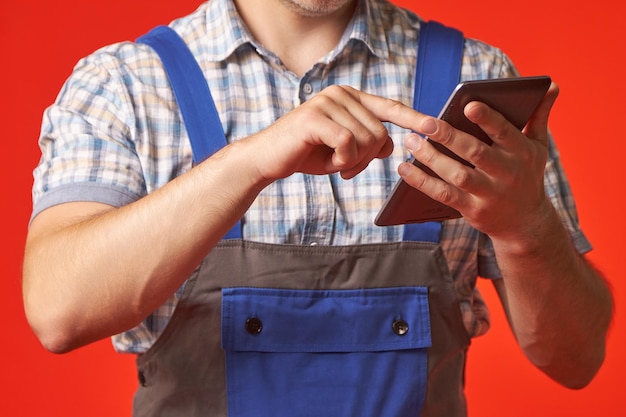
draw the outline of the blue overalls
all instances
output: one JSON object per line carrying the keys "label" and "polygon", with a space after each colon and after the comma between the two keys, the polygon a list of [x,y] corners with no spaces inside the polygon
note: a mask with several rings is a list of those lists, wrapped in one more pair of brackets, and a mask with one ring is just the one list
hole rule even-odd
{"label": "blue overalls", "polygon": [[[189,279],[170,322],[155,344],[137,359],[140,384],[134,399],[134,416],[303,417],[351,417],[466,416],[463,382],[465,353],[470,341],[464,328],[454,286],[442,249],[438,243],[440,223],[406,225],[403,242],[345,246],[308,246],[267,244],[242,240],[241,225],[237,224],[204,260]],[[160,27],[138,40],[150,45],[161,55],[189,133],[196,163],[204,159],[226,143],[205,79],[188,61],[194,59],[182,40],[170,28]],[[429,33],[451,32],[442,26],[431,21]],[[422,96],[429,87],[416,82],[416,88]],[[462,50],[462,35],[454,31],[457,40]],[[224,143],[211,142],[216,136]],[[424,27],[420,37],[426,39]]]}

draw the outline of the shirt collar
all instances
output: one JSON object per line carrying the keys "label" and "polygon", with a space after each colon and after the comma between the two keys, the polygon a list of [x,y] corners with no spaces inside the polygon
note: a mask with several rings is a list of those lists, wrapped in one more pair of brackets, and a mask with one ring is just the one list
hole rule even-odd
{"label": "shirt collar", "polygon": [[[206,21],[208,33],[214,32],[216,35],[212,44],[208,46],[208,58],[213,61],[220,61],[225,59],[241,46],[248,43],[258,49],[260,48],[250,34],[245,24],[241,19],[238,14],[232,0],[210,0],[206,12]],[[355,11],[354,15],[337,47],[327,58],[332,61],[352,40],[363,42],[373,54],[383,59],[387,57],[389,53],[388,43],[384,30],[383,13],[379,0],[360,0]]]}
{"label": "shirt collar", "polygon": [[213,61],[221,61],[225,59],[241,46],[248,43],[254,43],[250,34],[244,23],[239,16],[234,4],[231,0],[210,0],[207,5],[206,16],[207,33],[216,35],[209,37],[212,41],[208,47],[208,58]]}
{"label": "shirt collar", "polygon": [[[385,26],[383,19],[383,12],[381,4],[386,2],[386,0],[360,0],[358,4],[351,22],[348,26],[343,39],[361,41],[370,49],[371,53],[381,58],[387,58],[389,54],[389,49],[387,37],[384,30]],[[343,44],[344,40],[341,40],[338,50],[343,49]]]}

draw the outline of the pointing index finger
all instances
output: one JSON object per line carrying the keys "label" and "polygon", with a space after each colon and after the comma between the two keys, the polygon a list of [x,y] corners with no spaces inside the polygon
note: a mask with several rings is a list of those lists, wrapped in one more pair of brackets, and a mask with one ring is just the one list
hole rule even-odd
{"label": "pointing index finger", "polygon": [[358,95],[358,100],[380,120],[384,122],[390,122],[400,127],[420,132],[422,132],[422,124],[428,119],[432,119],[432,117],[419,112],[397,100],[376,96],[356,90],[352,90]]}

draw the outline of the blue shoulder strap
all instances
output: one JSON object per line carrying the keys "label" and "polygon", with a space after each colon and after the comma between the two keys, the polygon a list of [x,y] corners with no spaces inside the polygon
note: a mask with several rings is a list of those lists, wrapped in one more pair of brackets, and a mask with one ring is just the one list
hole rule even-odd
{"label": "blue shoulder strap", "polygon": [[[202,71],[185,42],[174,30],[167,26],[158,26],[137,39],[137,43],[143,43],[153,48],[160,57],[173,90],[186,127],[192,148],[194,164],[198,164],[226,145],[227,141],[223,130],[222,125],[206,80]],[[224,237],[224,239],[239,239],[243,237],[239,220]]]}
{"label": "blue shoulder strap", "polygon": [[194,163],[198,164],[226,145],[226,138],[213,100],[208,85],[200,67],[184,41],[174,30],[167,26],[157,26],[148,33],[138,38],[136,42],[147,44],[155,50],[160,57],[169,80],[182,115],[191,142]]}
{"label": "blue shoulder strap", "polygon": [[[464,38],[462,32],[435,21],[422,23],[419,34],[417,60],[415,76],[413,108],[423,113],[437,117],[449,96],[459,82],[463,54]],[[403,241],[423,241],[438,242],[441,230],[441,222],[430,222],[419,224],[404,224]]]}
{"label": "blue shoulder strap", "polygon": [[[204,75],[188,47],[176,32],[167,26],[158,26],[139,38],[137,42],[147,44],[155,50],[162,60],[166,73],[171,84],[189,136],[193,153],[194,163],[199,163],[227,144],[217,111]],[[463,50],[463,35],[458,30],[444,26],[437,22],[432,21],[422,24],[419,37],[417,65],[415,76],[414,108],[424,113],[437,116],[447,98],[458,82]],[[405,225],[403,240],[438,242],[441,226],[439,222]],[[226,234],[225,239],[242,238],[240,221]]]}
{"label": "blue shoulder strap", "polygon": [[454,28],[445,26],[435,20],[422,25],[419,33],[417,63],[416,68],[413,106],[417,111],[437,117],[445,104],[449,96],[459,82],[463,55],[464,41],[463,33]]}

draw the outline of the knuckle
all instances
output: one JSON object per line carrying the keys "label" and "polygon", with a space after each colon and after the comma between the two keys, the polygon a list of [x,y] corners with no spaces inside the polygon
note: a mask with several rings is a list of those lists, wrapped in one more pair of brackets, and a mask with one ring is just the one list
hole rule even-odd
{"label": "knuckle", "polygon": [[387,109],[388,115],[388,119],[393,120],[404,111],[406,107],[403,103],[398,100],[390,98],[386,98],[386,104],[385,108]]}
{"label": "knuckle", "polygon": [[415,170],[407,179],[411,186],[417,189],[421,189],[425,188],[429,180],[429,177],[424,173],[419,171],[419,170]]}
{"label": "knuckle", "polygon": [[428,166],[432,166],[436,158],[436,153],[431,147],[421,146],[417,153],[419,156],[419,158],[415,157],[422,163]]}
{"label": "knuckle", "polygon": [[454,143],[455,139],[455,133],[453,129],[448,125],[442,124],[439,128],[435,137],[429,136],[431,139],[435,140],[442,145],[449,148]]}
{"label": "knuckle", "polygon": [[519,134],[519,131],[515,128],[508,122],[506,120],[502,120],[502,122],[497,130],[491,135],[493,140],[500,141],[507,141]]}
{"label": "knuckle", "polygon": [[354,141],[355,139],[353,132],[349,129],[343,127],[336,130],[335,137],[338,144],[347,144]]}
{"label": "knuckle", "polygon": [[387,102],[389,108],[393,111],[399,111],[405,108],[404,104],[398,100],[390,98],[386,98],[386,102]]}
{"label": "knuckle", "polygon": [[467,160],[475,165],[479,165],[485,159],[486,155],[487,147],[480,143],[470,149],[467,155]]}
{"label": "knuckle", "polygon": [[332,105],[335,101],[333,99],[330,95],[325,93],[321,93],[313,97],[310,101],[311,102],[323,107],[323,108],[327,108],[327,107]]}
{"label": "knuckle", "polygon": [[387,129],[382,123],[377,123],[373,128],[371,132],[373,136],[376,140],[385,140],[389,137],[389,133]]}
{"label": "knuckle", "polygon": [[450,185],[444,182],[438,182],[436,187],[433,190],[432,197],[437,200],[443,203],[448,205],[452,202],[452,198],[453,194]]}
{"label": "knuckle", "polygon": [[341,91],[343,91],[343,87],[335,84],[336,85],[331,85],[325,88],[324,92],[329,93]]}
{"label": "knuckle", "polygon": [[372,148],[377,142],[377,137],[373,133],[368,130],[364,129],[358,129],[360,130],[353,135],[357,143],[360,152],[363,152]]}
{"label": "knuckle", "polygon": [[488,216],[488,214],[484,207],[477,205],[474,204],[469,206],[464,209],[464,217],[470,219],[483,219]]}
{"label": "knuckle", "polygon": [[454,173],[450,177],[448,181],[456,187],[461,189],[465,188],[468,184],[470,180],[470,172],[466,169],[461,168],[454,171]]}
{"label": "knuckle", "polygon": [[347,87],[340,85],[332,85],[327,87],[324,91],[325,95],[340,96],[348,95],[350,94],[346,88],[348,88]]}

